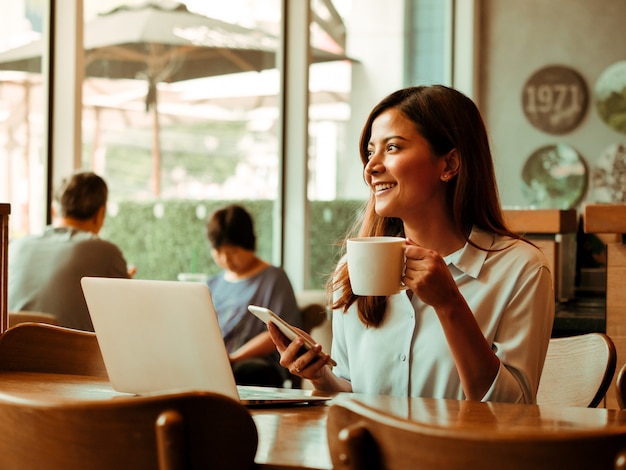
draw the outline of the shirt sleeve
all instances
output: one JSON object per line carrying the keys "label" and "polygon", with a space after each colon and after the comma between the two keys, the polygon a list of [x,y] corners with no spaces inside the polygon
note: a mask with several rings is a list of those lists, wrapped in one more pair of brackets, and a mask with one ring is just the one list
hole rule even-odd
{"label": "shirt sleeve", "polygon": [[555,305],[551,274],[544,265],[531,272],[525,279],[520,279],[520,285],[510,302],[498,328],[498,332],[492,344],[492,349],[500,360],[500,368],[490,388],[481,401],[499,401],[529,403],[534,403],[552,329]]}
{"label": "shirt sleeve", "polygon": [[110,270],[109,277],[129,278],[128,265],[120,249],[116,245],[110,244]]}

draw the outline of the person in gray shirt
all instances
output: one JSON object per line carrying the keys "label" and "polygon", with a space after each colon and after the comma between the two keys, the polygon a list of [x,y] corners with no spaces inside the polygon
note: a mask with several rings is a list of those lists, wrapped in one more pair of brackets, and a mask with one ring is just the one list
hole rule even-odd
{"label": "person in gray shirt", "polygon": [[80,330],[94,331],[80,283],[81,278],[85,276],[128,278],[134,273],[129,271],[122,252],[115,244],[99,238],[98,234],[104,223],[108,193],[107,183],[93,172],[79,172],[65,179],[55,194],[52,210],[54,222],[41,233],[12,240],[9,245],[8,264],[8,312],[35,311],[50,313],[56,316],[59,325]]}

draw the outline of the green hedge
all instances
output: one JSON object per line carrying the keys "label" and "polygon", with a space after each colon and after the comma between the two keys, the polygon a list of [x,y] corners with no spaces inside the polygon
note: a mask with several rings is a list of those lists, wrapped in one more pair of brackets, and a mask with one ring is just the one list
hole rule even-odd
{"label": "green hedge", "polygon": [[[180,272],[199,272],[211,275],[221,271],[210,256],[210,247],[205,234],[205,223],[209,214],[218,207],[234,202],[245,206],[254,217],[257,236],[257,254],[270,262],[272,258],[273,216],[273,201],[212,201],[168,200],[145,202],[120,202],[108,216],[100,236],[118,244],[129,264],[137,266],[136,279],[174,280]],[[323,288],[341,252],[340,243],[347,232],[352,227],[363,204],[361,201],[311,201],[310,206],[310,275],[312,284],[307,288]]]}

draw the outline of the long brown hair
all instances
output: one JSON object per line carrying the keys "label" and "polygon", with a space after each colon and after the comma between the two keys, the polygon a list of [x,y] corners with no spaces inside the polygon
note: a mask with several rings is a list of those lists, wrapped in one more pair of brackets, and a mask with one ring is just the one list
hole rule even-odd
{"label": "long brown hair", "polygon": [[[371,136],[372,123],[380,114],[392,108],[396,109],[415,124],[419,132],[429,143],[436,156],[441,157],[456,149],[460,158],[459,172],[447,185],[447,206],[459,233],[465,234],[466,241],[474,245],[468,238],[472,226],[494,233],[515,238],[521,238],[506,228],[501,208],[488,136],[482,117],[473,101],[455,89],[440,85],[409,87],[393,92],[378,103],[369,114],[362,131],[359,146],[361,159],[364,169],[368,159],[368,146]],[[360,319],[367,325],[377,327],[382,323],[388,297],[373,297],[357,296],[352,292],[346,264],[341,262],[328,285],[329,297],[337,290],[341,294],[332,305],[332,309],[341,309],[345,312],[356,300]],[[371,193],[359,224],[358,236],[405,236],[401,219],[381,217],[376,214],[374,197]]]}

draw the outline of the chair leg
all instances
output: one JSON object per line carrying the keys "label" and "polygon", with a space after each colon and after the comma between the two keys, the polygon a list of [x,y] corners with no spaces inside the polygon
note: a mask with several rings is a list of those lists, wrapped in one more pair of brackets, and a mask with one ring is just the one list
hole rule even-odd
{"label": "chair leg", "polygon": [[366,427],[363,423],[356,423],[342,429],[339,433],[338,439],[343,448],[339,456],[342,469],[357,470],[377,470],[381,468],[380,461],[380,456],[377,450],[377,445]]}
{"label": "chair leg", "polygon": [[161,413],[157,419],[156,424],[156,435],[159,470],[183,470],[186,468],[185,455],[185,450],[184,425],[183,418],[180,413],[174,410],[168,410]]}

